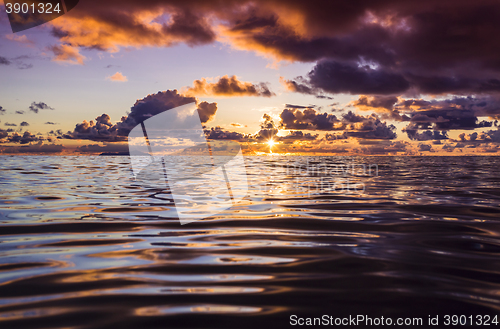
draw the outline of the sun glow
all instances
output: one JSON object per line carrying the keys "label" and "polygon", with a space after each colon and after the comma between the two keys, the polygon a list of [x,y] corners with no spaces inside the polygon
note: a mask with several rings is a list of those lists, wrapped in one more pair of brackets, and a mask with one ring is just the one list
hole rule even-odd
{"label": "sun glow", "polygon": [[270,139],[265,143],[269,146],[269,152],[270,154],[274,153],[272,151],[273,146],[277,144],[277,142],[275,142],[272,138]]}

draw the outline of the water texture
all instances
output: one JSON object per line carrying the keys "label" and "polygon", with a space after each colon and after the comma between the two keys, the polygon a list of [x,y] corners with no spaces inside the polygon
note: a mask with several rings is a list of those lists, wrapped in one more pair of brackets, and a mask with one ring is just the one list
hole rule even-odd
{"label": "water texture", "polygon": [[497,315],[500,307],[500,157],[297,157],[269,156],[245,158],[249,185],[248,195],[236,206],[215,216],[186,225],[180,225],[169,190],[142,185],[133,179],[129,157],[84,157],[0,156],[0,328],[290,328],[290,315],[319,317],[325,314],[337,317],[362,314],[377,317],[467,315]]}

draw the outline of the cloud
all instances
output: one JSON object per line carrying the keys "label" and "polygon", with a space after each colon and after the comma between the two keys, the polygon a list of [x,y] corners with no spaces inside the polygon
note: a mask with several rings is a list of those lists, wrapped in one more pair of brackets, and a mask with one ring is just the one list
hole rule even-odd
{"label": "cloud", "polygon": [[247,125],[245,125],[238,123],[231,123],[230,125],[234,127],[239,128],[247,127]]}
{"label": "cloud", "polygon": [[418,146],[418,150],[421,152],[434,152],[434,151],[431,145],[422,143],[419,143]]}
{"label": "cloud", "polygon": [[4,122],[4,126],[8,126],[13,127],[17,126],[17,124],[11,123],[6,122],[5,124]]}
{"label": "cloud", "polygon": [[170,47],[182,42],[190,46],[204,45],[216,41],[216,35],[212,28],[210,16],[206,10],[207,6],[192,6],[188,4],[162,3],[146,3],[138,4],[131,1],[121,2],[119,11],[114,5],[97,1],[91,1],[85,4],[80,3],[77,10],[63,16],[51,22],[54,27],[53,35],[57,37],[65,44],[72,45],[103,51],[117,52],[121,47],[131,47],[140,48],[145,46],[154,47]]}
{"label": "cloud", "polygon": [[278,142],[279,141],[286,141],[284,142],[293,141],[310,141],[315,140],[317,139],[319,135],[317,134],[305,133],[305,134],[301,131],[290,131],[289,135],[277,137]]}
{"label": "cloud", "polygon": [[5,38],[11,41],[17,42],[23,44],[30,46],[32,46],[35,44],[34,41],[28,39],[26,35],[18,35],[12,34],[9,34],[5,35]]}
{"label": "cloud", "polygon": [[106,78],[106,80],[122,82],[124,82],[128,81],[127,77],[125,76],[120,72],[116,72],[115,74]]}
{"label": "cloud", "polygon": [[[496,97],[489,96],[485,97],[456,97],[449,99],[427,101],[422,99],[412,99],[402,100],[395,105],[397,110],[406,112],[410,119],[410,123],[402,130],[407,132],[409,138],[417,140],[447,139],[446,131],[451,130],[470,130],[480,128],[491,127],[494,122],[479,119],[480,116],[489,116],[495,118],[500,114],[499,100]],[[427,130],[423,133],[418,133],[419,130]]]}
{"label": "cloud", "polygon": [[[438,7],[433,0],[422,0],[419,4],[387,0],[375,1],[361,0],[355,5],[337,2],[322,2],[318,4],[296,0],[251,0],[183,1],[177,0],[134,2],[130,0],[121,1],[119,11],[114,3],[90,0],[79,4],[78,9],[50,22],[53,36],[59,38],[60,44],[54,47],[56,59],[81,64],[84,60],[77,49],[93,49],[99,51],[117,52],[122,48],[167,47],[182,43],[192,47],[217,42],[224,42],[235,48],[254,52],[279,61],[319,62],[312,73],[309,88],[320,88],[329,92],[338,92],[386,95],[407,92],[430,94],[487,93],[499,91],[500,45],[496,41],[500,31],[500,3],[491,0],[465,1],[441,0]],[[343,77],[347,77],[345,86],[340,83]],[[299,92],[311,93],[311,89],[303,89]],[[333,72],[331,81],[326,77]],[[355,81],[362,81],[358,87]]]}
{"label": "cloud", "polygon": [[167,110],[193,102],[197,104],[199,116],[202,123],[208,122],[214,118],[217,111],[217,103],[200,102],[194,97],[189,97],[178,93],[177,90],[169,90],[152,94],[136,101],[129,114],[121,118],[120,122],[114,123],[108,114],[104,114],[90,121],[85,120],[81,123],[77,124],[72,132],[65,133],[61,137],[67,139],[79,139],[96,141],[101,142],[121,142],[126,141],[129,133],[135,126],[147,119]]}
{"label": "cloud", "polygon": [[233,132],[224,130],[220,127],[218,125],[217,127],[213,127],[208,130],[205,130],[205,134],[207,139],[212,140],[227,140],[242,141],[247,137],[243,134],[238,132]]}
{"label": "cloud", "polygon": [[45,144],[41,141],[39,141],[35,144],[33,144],[18,146],[0,146],[0,153],[5,154],[30,154],[51,153],[61,153],[65,149],[63,145],[55,144]]}
{"label": "cloud", "polygon": [[205,101],[204,101],[198,104],[198,111],[200,119],[202,123],[206,123],[212,120],[215,116],[217,109],[217,103],[209,103]]}
{"label": "cloud", "polygon": [[264,114],[261,120],[260,129],[257,133],[250,137],[258,141],[266,141],[272,139],[277,135],[278,131],[279,131],[278,126],[274,121],[270,115],[266,114]]}
{"label": "cloud", "polygon": [[24,127],[29,126],[29,123],[25,121],[24,121],[20,123],[20,126]]}
{"label": "cloud", "polygon": [[226,75],[220,78],[217,82],[211,83],[204,78],[194,81],[194,87],[187,87],[183,88],[182,93],[189,96],[221,96],[230,97],[239,96],[237,97],[246,96],[257,96],[268,97],[275,96],[275,94],[269,90],[268,86],[264,83],[252,84],[254,83],[239,81],[237,77],[233,75],[230,77]]}
{"label": "cloud", "polygon": [[363,146],[352,150],[356,153],[366,155],[371,155],[392,154],[394,155],[402,153],[404,154],[408,153],[409,143],[402,141],[393,141],[395,142],[387,141],[378,142],[367,146]]}
{"label": "cloud", "polygon": [[[494,41],[500,29],[496,23],[500,17],[499,4],[485,0],[472,3],[462,2],[458,3],[444,0],[438,8],[429,1],[425,1],[418,6],[408,3],[395,3],[391,1],[361,2],[357,4],[356,9],[344,7],[336,3],[330,7],[320,6],[325,12],[320,13],[305,5],[299,5],[293,1],[282,10],[270,5],[264,10],[254,9],[242,10],[233,20],[235,26],[228,26],[226,34],[238,48],[254,51],[280,59],[294,61],[311,62],[325,59],[331,63],[337,63],[337,68],[318,65],[313,87],[323,86],[333,92],[344,89],[344,92],[371,94],[375,93],[386,94],[406,91],[405,85],[423,93],[457,93],[497,91],[500,85],[497,73],[500,67],[500,62],[496,56],[500,48]],[[356,75],[365,75],[367,83],[362,85],[364,92],[357,90],[355,85],[339,86],[334,81],[342,75],[339,68]],[[333,83],[321,77],[331,71],[335,73]],[[370,67],[369,74],[357,68]],[[370,78],[380,78],[381,86]],[[251,22],[259,22],[258,27]]]}
{"label": "cloud", "polygon": [[25,111],[18,110],[14,113],[18,114],[22,114],[20,115],[25,114]]}
{"label": "cloud", "polygon": [[317,95],[319,92],[319,90],[309,85],[307,81],[301,77],[297,78],[300,82],[291,80],[288,80],[283,77],[280,77],[280,83],[284,86],[286,91],[291,92],[295,92],[305,94],[313,95]]}
{"label": "cloud", "polygon": [[15,132],[8,136],[7,137],[7,142],[13,143],[26,144],[33,142],[40,142],[45,140],[45,138],[41,136],[38,136],[29,132],[30,131],[26,131],[22,134],[17,133],[19,132]]}
{"label": "cloud", "polygon": [[398,121],[408,121],[411,119],[405,114],[400,114],[399,110],[394,108],[398,102],[398,98],[394,96],[382,96],[376,95],[374,96],[360,95],[358,99],[349,103],[349,106],[352,106],[359,110],[366,111],[373,111],[381,114],[382,118],[387,119]]}
{"label": "cloud", "polygon": [[195,102],[197,103],[201,121],[205,123],[212,120],[217,110],[217,103],[200,102],[194,97],[186,96],[177,92],[177,90],[168,90],[149,95],[142,99],[137,101],[131,109],[131,112],[123,122],[123,126],[134,126],[150,117],[172,108]]}
{"label": "cloud", "polygon": [[361,66],[356,64],[342,63],[334,61],[323,60],[318,63],[308,74],[307,78],[303,78],[303,84],[292,81],[284,80],[289,90],[309,94],[316,94],[320,91],[331,93],[364,94],[401,94],[408,90],[410,86],[409,82],[400,74],[381,67],[374,69],[367,65]]}
{"label": "cloud", "polygon": [[6,109],[1,106],[0,107],[0,115],[3,115],[6,111]]}
{"label": "cloud", "polygon": [[106,114],[103,114],[94,120],[88,121],[85,120],[81,123],[75,125],[74,131],[63,135],[64,138],[71,139],[80,139],[98,141],[116,142],[127,141],[127,135],[122,135],[118,134],[118,128],[117,124],[111,122],[110,116]]}
{"label": "cloud", "polygon": [[496,129],[478,133],[479,132],[469,133],[471,134],[462,133],[458,136],[459,138],[458,142],[467,144],[468,145],[480,144],[489,143],[500,143],[500,129],[498,128]]}
{"label": "cloud", "polygon": [[333,114],[321,113],[316,110],[311,108],[307,108],[303,110],[292,108],[285,108],[280,115],[281,121],[281,126],[283,129],[312,130],[340,130],[344,127],[340,120]]}
{"label": "cloud", "polygon": [[350,137],[360,139],[372,139],[374,140],[393,139],[397,138],[396,127],[380,120],[380,119],[375,113],[367,116],[358,115],[351,111],[342,115],[339,119],[335,114],[322,113],[312,108],[300,109],[291,109],[284,109],[280,115],[281,120],[280,124],[280,128],[294,130],[312,130],[335,131],[342,131],[342,135],[329,135],[326,140],[344,139]]}
{"label": "cloud", "polygon": [[350,137],[366,139],[393,139],[397,137],[395,132],[396,128],[394,125],[389,125],[381,121],[378,116],[374,114],[367,116],[358,115],[351,111],[342,115],[339,119],[335,114],[322,113],[312,108],[307,108],[303,110],[299,109],[284,109],[280,115],[281,120],[280,125],[282,129],[305,130],[344,131],[345,136]]}
{"label": "cloud", "polygon": [[4,139],[8,137],[9,133],[8,131],[0,128],[0,143],[5,141]]}
{"label": "cloud", "polygon": [[29,110],[35,113],[38,113],[40,109],[41,110],[53,110],[55,109],[51,107],[46,104],[47,103],[41,102],[32,102],[30,106],[29,105]]}
{"label": "cloud", "polygon": [[285,104],[285,108],[298,109],[313,108],[316,106],[312,105],[306,106],[291,104]]}
{"label": "cloud", "polygon": [[86,57],[80,54],[78,48],[65,44],[57,45],[48,46],[49,50],[53,52],[55,56],[52,60],[58,62],[73,64],[83,65]]}
{"label": "cloud", "polygon": [[10,65],[11,63],[11,61],[4,57],[0,56],[0,65]]}
{"label": "cloud", "polygon": [[48,121],[49,122],[45,122],[46,125],[56,125],[59,123],[56,123]]}

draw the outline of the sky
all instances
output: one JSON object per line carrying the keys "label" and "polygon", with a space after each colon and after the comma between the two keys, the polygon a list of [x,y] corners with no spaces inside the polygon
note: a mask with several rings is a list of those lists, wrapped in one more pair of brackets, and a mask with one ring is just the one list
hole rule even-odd
{"label": "sky", "polygon": [[4,4],[0,1],[0,154],[99,154],[103,152],[126,152],[128,132],[147,118],[180,105],[195,102],[209,140],[236,140],[247,155],[273,154],[358,155],[495,155],[500,152],[500,56],[500,2],[481,0],[402,1],[384,0],[336,1],[271,0],[263,1],[208,0],[80,1],[70,12],[42,25],[13,34]]}

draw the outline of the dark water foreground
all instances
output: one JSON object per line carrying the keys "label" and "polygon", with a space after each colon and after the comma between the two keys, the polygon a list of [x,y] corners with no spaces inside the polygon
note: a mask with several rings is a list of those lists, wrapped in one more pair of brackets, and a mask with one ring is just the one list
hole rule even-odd
{"label": "dark water foreground", "polygon": [[[131,179],[128,157],[0,157],[0,328],[290,328],[290,316],[305,317],[332,316],[336,318],[361,315],[396,319],[400,317],[422,318],[425,328],[429,317],[439,316],[439,327],[445,327],[445,315],[463,315],[478,322],[478,316],[494,316],[500,313],[500,157],[247,157],[246,161],[250,190],[245,200],[236,207],[215,217],[180,226],[167,191],[142,186]],[[346,166],[353,164],[356,169],[345,172]]]}

